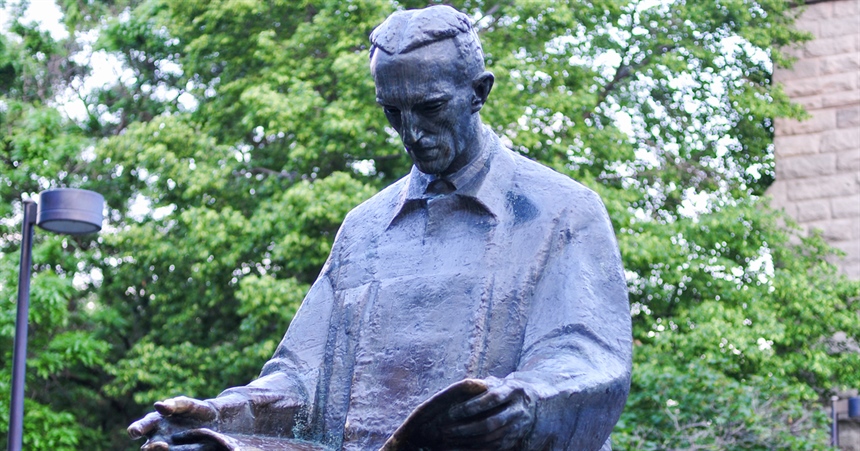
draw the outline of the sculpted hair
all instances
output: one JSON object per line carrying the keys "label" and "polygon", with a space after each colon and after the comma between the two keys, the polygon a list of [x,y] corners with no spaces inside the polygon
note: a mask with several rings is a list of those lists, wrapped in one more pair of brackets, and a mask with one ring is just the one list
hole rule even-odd
{"label": "sculpted hair", "polygon": [[371,61],[376,51],[381,50],[390,55],[406,53],[424,46],[447,39],[454,39],[464,68],[473,74],[481,73],[484,69],[484,60],[481,44],[468,16],[447,5],[439,5],[417,10],[398,11],[392,14],[370,34],[371,45],[370,56]]}

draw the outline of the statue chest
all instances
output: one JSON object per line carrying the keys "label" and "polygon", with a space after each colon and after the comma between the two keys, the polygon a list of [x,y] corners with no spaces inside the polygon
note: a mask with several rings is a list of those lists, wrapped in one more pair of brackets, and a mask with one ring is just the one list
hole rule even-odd
{"label": "statue chest", "polygon": [[[422,213],[413,215],[371,240],[361,240],[371,245],[344,249],[335,284],[336,312],[340,326],[332,357],[332,370],[325,410],[329,427],[337,425],[343,428],[344,442],[369,449],[396,427],[415,406],[453,382],[471,377],[504,376],[515,370],[520,353],[527,314],[529,289],[541,263],[537,255],[537,246],[508,229],[491,224],[492,218],[466,212],[437,225],[432,222],[432,208]],[[403,412],[403,419],[390,412]],[[514,261],[512,253],[519,254]]]}

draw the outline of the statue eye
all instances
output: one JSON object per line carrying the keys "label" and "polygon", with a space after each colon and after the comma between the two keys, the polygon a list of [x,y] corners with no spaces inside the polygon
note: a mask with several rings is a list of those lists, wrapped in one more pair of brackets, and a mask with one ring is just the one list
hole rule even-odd
{"label": "statue eye", "polygon": [[439,102],[435,102],[425,105],[423,109],[427,113],[431,113],[431,114],[440,112],[446,103],[443,101],[437,101]]}

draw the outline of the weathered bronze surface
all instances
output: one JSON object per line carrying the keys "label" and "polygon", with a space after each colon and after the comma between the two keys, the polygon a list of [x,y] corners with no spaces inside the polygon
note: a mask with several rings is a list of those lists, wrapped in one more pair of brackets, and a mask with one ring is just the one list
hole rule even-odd
{"label": "weathered bronze surface", "polygon": [[155,412],[128,427],[132,437],[147,436],[146,449],[303,449],[278,439],[299,438],[332,450],[482,449],[505,450],[610,450],[608,437],[628,396],[631,361],[631,327],[625,279],[614,234],[603,204],[596,194],[574,181],[503,147],[493,131],[482,125],[479,113],[493,88],[494,76],[484,69],[482,49],[468,17],[445,5],[393,14],[373,32],[370,64],[378,101],[414,164],[411,173],[353,210],[344,221],[327,262],[276,351],[257,380],[205,401],[181,397],[157,403]]}

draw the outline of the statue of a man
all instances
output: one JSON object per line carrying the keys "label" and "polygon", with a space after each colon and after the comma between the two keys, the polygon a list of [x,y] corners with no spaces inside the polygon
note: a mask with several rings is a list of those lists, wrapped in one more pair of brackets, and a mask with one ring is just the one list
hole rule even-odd
{"label": "statue of a man", "polygon": [[174,398],[156,404],[158,410],[128,428],[133,437],[187,424],[207,426],[222,432],[299,437],[341,450],[377,450],[419,404],[457,381],[476,380],[485,386],[483,393],[434,412],[431,449],[551,450],[610,450],[608,437],[628,396],[631,363],[631,328],[624,273],[610,221],[598,195],[574,181],[503,147],[495,133],[481,122],[479,113],[493,88],[494,75],[485,71],[481,46],[468,17],[445,5],[394,13],[373,32],[370,63],[378,101],[414,163],[411,173],[351,211],[339,231],[329,258],[273,356],[257,380],[208,400]]}

